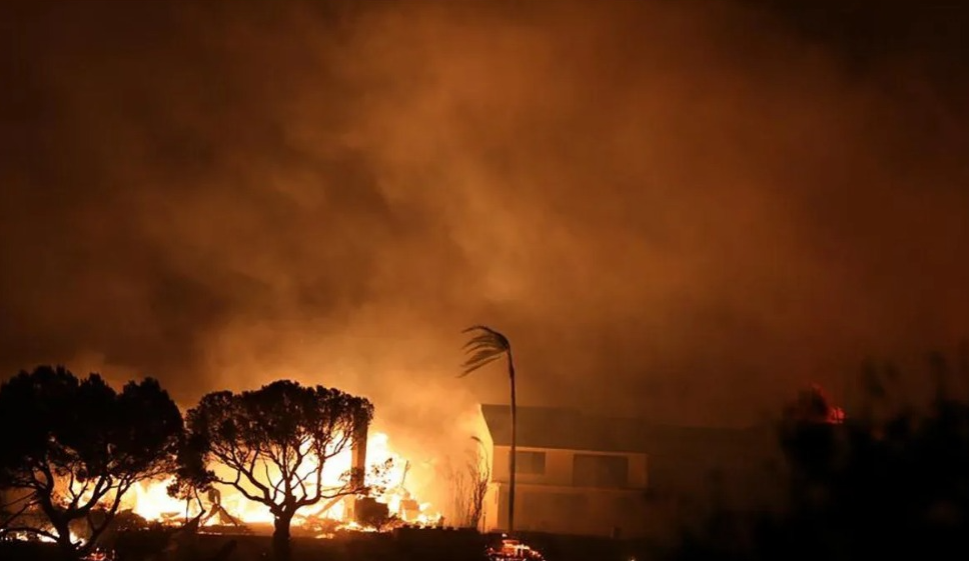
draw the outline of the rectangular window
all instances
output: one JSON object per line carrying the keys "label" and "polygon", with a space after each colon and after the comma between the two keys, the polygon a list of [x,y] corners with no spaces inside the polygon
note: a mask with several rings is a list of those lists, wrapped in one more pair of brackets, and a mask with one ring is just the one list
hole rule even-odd
{"label": "rectangular window", "polygon": [[545,472],[545,462],[546,456],[545,452],[525,451],[518,451],[516,455],[516,473],[530,475],[543,475]]}
{"label": "rectangular window", "polygon": [[627,487],[629,471],[628,458],[624,456],[585,454],[575,454],[573,461],[573,485],[583,487],[617,488]]}

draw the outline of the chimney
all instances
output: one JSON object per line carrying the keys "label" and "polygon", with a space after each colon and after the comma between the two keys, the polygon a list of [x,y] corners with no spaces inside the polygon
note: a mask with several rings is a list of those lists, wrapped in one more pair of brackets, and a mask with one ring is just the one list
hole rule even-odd
{"label": "chimney", "polygon": [[[357,422],[351,442],[351,461],[350,484],[353,489],[362,489],[365,484],[368,429],[368,422]],[[361,516],[366,513],[367,497],[360,497],[356,495],[345,496],[347,509],[348,519],[361,522]]]}
{"label": "chimney", "polygon": [[362,488],[365,484],[366,463],[368,430],[368,423],[362,422],[356,426],[351,445],[352,458],[351,471],[351,485],[355,488]]}

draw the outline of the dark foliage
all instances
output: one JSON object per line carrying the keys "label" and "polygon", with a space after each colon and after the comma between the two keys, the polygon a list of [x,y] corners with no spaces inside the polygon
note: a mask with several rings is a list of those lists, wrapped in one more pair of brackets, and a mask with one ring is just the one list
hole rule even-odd
{"label": "dark foliage", "polygon": [[[879,377],[867,372],[870,388],[876,388],[861,417],[849,418],[842,424],[817,421],[826,417],[822,407],[815,409],[809,419],[791,414],[781,423],[780,442],[790,467],[789,500],[782,513],[746,518],[721,512],[711,518],[703,532],[690,535],[673,557],[677,559],[744,559],[835,560],[893,558],[928,559],[966,559],[969,551],[969,463],[969,405],[945,391],[945,381],[951,379],[940,357],[934,356],[932,363],[939,389],[929,407],[895,411],[879,418],[874,414],[884,397],[883,384],[874,383]],[[882,373],[886,376],[898,376],[890,367]],[[794,407],[788,411],[803,411],[804,407]]]}
{"label": "dark foliage", "polygon": [[[0,533],[29,533],[53,539],[69,554],[80,555],[93,548],[116,514],[123,496],[135,483],[171,473],[175,466],[176,450],[183,432],[182,416],[167,393],[152,379],[127,383],[119,394],[94,373],[82,381],[65,369],[43,366],[30,373],[24,371],[0,387],[0,488],[10,489],[18,498],[7,509],[10,513],[0,524]],[[27,516],[38,511],[46,524],[42,526],[25,523]],[[71,530],[87,539],[83,545],[71,541]]]}
{"label": "dark foliage", "polygon": [[[275,518],[274,544],[277,557],[286,558],[289,554],[290,523],[298,510],[325,500],[366,491],[355,474],[347,474],[338,486],[328,485],[323,479],[323,470],[327,461],[347,449],[360,432],[372,419],[373,407],[368,400],[321,386],[305,387],[291,381],[276,381],[257,390],[237,394],[226,391],[207,394],[187,416],[189,442],[180,474],[188,487],[213,481],[232,486],[250,500],[266,505]],[[215,461],[232,471],[232,476],[220,477],[210,472],[202,472],[209,461]]]}
{"label": "dark foliage", "polygon": [[168,486],[167,491],[169,495],[187,502],[195,501],[202,510],[201,493],[214,492],[212,484],[215,480],[215,473],[206,466],[206,443],[202,435],[186,433],[180,442],[177,453],[177,464],[174,472],[175,478]]}

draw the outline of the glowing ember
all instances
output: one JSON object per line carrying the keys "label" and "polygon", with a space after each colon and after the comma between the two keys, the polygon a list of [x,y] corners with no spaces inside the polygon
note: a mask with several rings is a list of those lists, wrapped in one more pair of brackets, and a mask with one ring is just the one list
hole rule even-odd
{"label": "glowing ember", "polygon": [[[44,543],[56,543],[54,539],[44,535],[36,534],[32,532],[11,532],[4,537],[17,541],[38,541]],[[79,545],[83,545],[85,540],[79,537],[72,531],[70,533],[70,539],[72,543]]]}
{"label": "glowing ember", "polygon": [[845,420],[845,411],[840,407],[832,405],[831,401],[821,386],[817,384],[811,384],[807,389],[799,392],[797,402],[789,408],[788,414],[794,418],[804,422],[820,424],[843,424]]}
{"label": "glowing ember", "polygon": [[505,538],[497,548],[489,548],[486,553],[489,561],[504,561],[521,560],[544,561],[544,558],[541,553],[518,540]]}

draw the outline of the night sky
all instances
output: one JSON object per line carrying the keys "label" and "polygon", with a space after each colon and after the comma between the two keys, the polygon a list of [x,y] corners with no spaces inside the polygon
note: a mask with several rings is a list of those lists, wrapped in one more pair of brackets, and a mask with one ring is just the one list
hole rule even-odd
{"label": "night sky", "polygon": [[457,381],[463,327],[483,322],[508,334],[519,361],[520,403],[585,404],[672,422],[705,424],[748,423],[813,379],[838,393],[867,356],[917,363],[925,350],[951,350],[969,334],[969,10],[925,2],[743,1],[565,2],[32,2],[3,2],[0,14],[0,370],[8,375],[40,363],[63,362],[77,371],[101,370],[111,381],[154,375],[187,407],[209,390],[248,388],[283,376],[371,396],[380,419],[421,429],[466,412],[477,400],[504,401],[507,382],[500,368]]}

